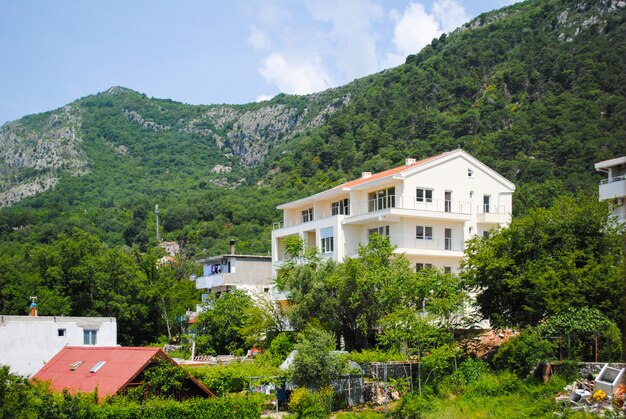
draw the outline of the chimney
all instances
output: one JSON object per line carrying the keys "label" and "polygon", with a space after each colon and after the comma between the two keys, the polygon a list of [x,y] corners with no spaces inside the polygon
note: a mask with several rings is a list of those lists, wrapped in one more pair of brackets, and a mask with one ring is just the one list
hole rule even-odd
{"label": "chimney", "polygon": [[38,297],[34,296],[29,297],[31,298],[30,311],[29,316],[37,317],[37,302],[36,304],[37,298]]}
{"label": "chimney", "polygon": [[230,241],[230,255],[235,255],[235,241],[236,240],[232,239]]}
{"label": "chimney", "polygon": [[366,179],[370,177],[371,177],[372,173],[370,172],[362,172],[362,179]]}
{"label": "chimney", "polygon": [[405,161],[405,165],[408,166],[409,166],[416,163],[416,159],[412,158],[406,158]]}

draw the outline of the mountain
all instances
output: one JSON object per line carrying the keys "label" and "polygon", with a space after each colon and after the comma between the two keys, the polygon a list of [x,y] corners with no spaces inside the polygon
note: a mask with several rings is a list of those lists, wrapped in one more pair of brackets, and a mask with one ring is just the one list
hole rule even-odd
{"label": "mountain", "polygon": [[4,242],[44,243],[77,225],[113,245],[145,246],[154,241],[154,204],[159,204],[165,238],[181,241],[190,256],[225,252],[229,237],[237,238],[240,252],[259,253],[269,252],[269,231],[278,214],[275,205],[327,188],[366,171],[379,171],[398,164],[408,156],[420,158],[460,146],[517,184],[515,207],[519,214],[532,207],[546,205],[564,191],[595,191],[600,176],[594,172],[592,163],[626,153],[624,134],[625,108],[626,4],[622,1],[529,1],[481,15],[450,34],[439,37],[400,66],[321,93],[303,96],[280,95],[264,103],[196,106],[153,98],[120,86],[78,100],[58,110],[25,117],[0,127],[0,204],[0,234]]}

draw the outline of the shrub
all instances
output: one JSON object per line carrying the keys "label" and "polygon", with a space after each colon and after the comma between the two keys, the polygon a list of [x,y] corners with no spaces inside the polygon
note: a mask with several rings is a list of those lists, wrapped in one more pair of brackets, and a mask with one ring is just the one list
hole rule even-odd
{"label": "shrub", "polygon": [[383,351],[376,349],[369,350],[364,348],[361,352],[352,352],[348,355],[347,359],[359,363],[387,362],[390,361],[403,361],[408,359],[407,356],[396,352],[389,352]]}
{"label": "shrub", "polygon": [[433,400],[428,388],[425,388],[422,396],[416,393],[403,396],[400,400],[399,404],[393,412],[393,417],[404,418],[419,418],[422,414],[432,410],[433,408]]}
{"label": "shrub", "polygon": [[240,392],[246,389],[250,383],[249,378],[250,376],[262,377],[279,376],[282,372],[276,368],[270,365],[256,363],[240,363],[238,362],[227,365],[223,365],[201,368],[195,368],[188,370],[218,397],[229,393]]}
{"label": "shrub", "polygon": [[479,359],[475,359],[469,358],[460,364],[457,370],[457,375],[458,373],[460,379],[467,384],[471,384],[477,380],[483,375],[489,372],[489,368],[486,362]]}
{"label": "shrub", "polygon": [[521,380],[513,373],[506,371],[499,374],[484,374],[474,382],[468,386],[468,393],[481,396],[495,397],[510,394],[518,390],[522,384]]}
{"label": "shrub", "polygon": [[330,416],[333,394],[333,390],[331,386],[327,386],[316,392],[313,392],[304,387],[299,387],[292,392],[288,406],[290,411],[298,418],[326,418]]}
{"label": "shrub", "polygon": [[503,344],[494,355],[493,362],[497,370],[508,370],[513,372],[522,377],[527,376],[538,363],[543,362],[551,358],[554,350],[554,344],[542,338],[532,330],[528,329],[519,335],[512,338]]}

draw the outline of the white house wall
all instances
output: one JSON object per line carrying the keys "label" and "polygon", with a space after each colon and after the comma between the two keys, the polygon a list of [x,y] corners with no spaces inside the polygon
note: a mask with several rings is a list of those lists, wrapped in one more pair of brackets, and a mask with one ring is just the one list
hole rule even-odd
{"label": "white house wall", "polygon": [[[0,316],[0,364],[8,365],[13,373],[29,377],[39,370],[58,352],[65,346],[89,346],[84,344],[84,330],[97,330],[97,336],[96,346],[117,346],[117,326],[115,318],[76,317],[59,317],[43,316],[39,317],[23,316]],[[59,336],[59,330],[65,330],[64,336]]]}

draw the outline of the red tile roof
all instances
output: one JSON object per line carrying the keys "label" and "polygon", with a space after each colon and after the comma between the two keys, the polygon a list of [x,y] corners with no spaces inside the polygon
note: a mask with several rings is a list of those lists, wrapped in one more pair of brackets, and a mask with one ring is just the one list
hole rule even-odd
{"label": "red tile roof", "polygon": [[[53,389],[59,392],[66,388],[72,393],[81,392],[85,393],[94,391],[97,387],[98,395],[101,399],[109,395],[113,395],[126,386],[150,364],[154,358],[168,359],[176,365],[174,361],[159,348],[127,347],[98,347],[90,346],[78,347],[66,346],[58,353],[40,370],[34,375],[33,379],[50,382]],[[106,361],[95,373],[89,371],[100,361]],[[194,377],[189,377],[204,391],[210,394]],[[82,364],[73,370],[71,365],[82,360]]]}
{"label": "red tile roof", "polygon": [[407,169],[419,166],[447,155],[453,152],[450,151],[431,157],[418,161],[410,165],[405,165],[377,173],[373,174],[369,177],[365,178],[360,178],[349,181],[337,186],[331,189],[338,189],[356,186],[376,180],[391,176],[401,172]]}

